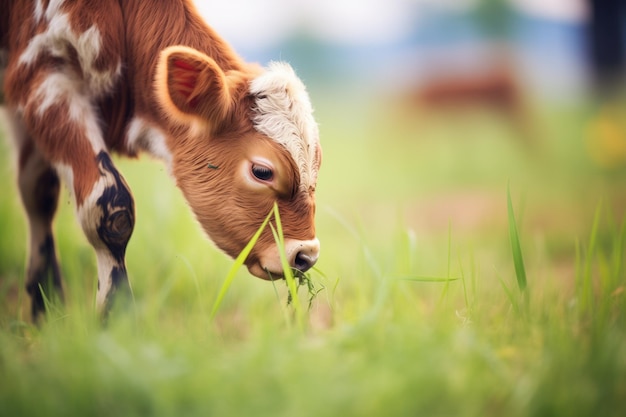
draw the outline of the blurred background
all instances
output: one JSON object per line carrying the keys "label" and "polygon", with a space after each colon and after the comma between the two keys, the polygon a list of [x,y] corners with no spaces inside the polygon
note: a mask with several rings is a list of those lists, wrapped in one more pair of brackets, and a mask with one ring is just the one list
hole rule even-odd
{"label": "blurred background", "polygon": [[429,115],[452,109],[478,107],[497,112],[509,122],[523,141],[529,144],[550,139],[539,136],[538,121],[531,115],[533,106],[542,105],[572,106],[583,103],[598,106],[598,120],[591,123],[590,153],[595,162],[605,168],[621,167],[626,161],[626,147],[623,123],[613,114],[619,112],[624,73],[626,12],[621,0],[565,0],[328,0],[268,0],[261,2],[234,0],[226,2],[196,2],[201,13],[246,59],[263,63],[273,60],[287,60],[294,66],[314,94],[350,97],[383,97],[403,106],[409,116]]}
{"label": "blurred background", "polygon": [[[274,59],[284,59],[293,63],[309,83],[368,86],[370,90],[398,91],[423,88],[449,81],[477,79],[487,83],[487,75],[514,83],[532,92],[555,99],[565,99],[581,95],[588,86],[595,61],[591,61],[592,10],[592,2],[585,0],[347,0],[340,1],[324,0],[269,0],[261,2],[235,0],[227,2],[196,2],[199,9],[209,22],[249,60],[264,62]],[[604,19],[597,24],[606,32],[620,18],[619,1],[603,2]],[[610,49],[621,64],[623,34],[613,32],[604,38],[604,49]],[[608,10],[611,2],[615,4],[613,13]],[[623,18],[618,30],[622,32]]]}

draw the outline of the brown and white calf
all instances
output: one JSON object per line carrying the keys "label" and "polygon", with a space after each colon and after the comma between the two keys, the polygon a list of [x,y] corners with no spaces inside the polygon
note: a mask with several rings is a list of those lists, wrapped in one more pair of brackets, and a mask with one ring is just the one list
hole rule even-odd
{"label": "brown and white calf", "polygon": [[[125,251],[136,221],[131,191],[109,156],[113,152],[134,157],[143,151],[164,161],[202,227],[218,247],[234,258],[244,247],[277,201],[285,234],[286,253],[293,268],[307,270],[318,260],[319,245],[314,226],[314,195],[321,155],[317,128],[306,89],[287,63],[271,63],[267,69],[246,63],[200,18],[190,0],[0,0],[0,72],[4,72],[4,93],[16,145],[19,188],[30,226],[30,246],[26,286],[32,300],[32,314],[35,319],[45,308],[40,288],[63,290],[51,227],[58,200],[61,178],[71,190],[82,229],[95,250],[98,264],[97,306],[103,313],[109,310],[115,291],[130,292],[125,263]],[[265,279],[282,275],[278,249],[269,230],[265,231],[245,263],[251,274]]]}

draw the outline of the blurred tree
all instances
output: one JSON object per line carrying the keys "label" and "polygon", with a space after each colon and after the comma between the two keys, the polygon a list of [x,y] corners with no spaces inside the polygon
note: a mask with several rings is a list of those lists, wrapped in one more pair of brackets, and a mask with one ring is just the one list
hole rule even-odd
{"label": "blurred tree", "polygon": [[509,37],[512,24],[512,18],[513,14],[509,0],[481,0],[476,9],[475,14],[478,24],[484,31],[487,36],[491,38],[501,39],[505,39]]}

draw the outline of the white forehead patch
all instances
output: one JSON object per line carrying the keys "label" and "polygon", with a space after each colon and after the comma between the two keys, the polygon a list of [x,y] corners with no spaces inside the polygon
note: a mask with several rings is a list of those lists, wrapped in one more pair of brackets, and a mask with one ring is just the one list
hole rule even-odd
{"label": "white forehead patch", "polygon": [[303,83],[296,75],[290,65],[282,62],[273,62],[268,65],[267,71],[252,81],[250,85],[250,92],[256,97],[255,112],[253,120],[256,130],[272,139],[286,148],[297,165],[300,175],[300,189],[306,191],[316,184],[318,166],[316,159],[319,137],[318,127],[313,116],[313,111],[307,91]]}

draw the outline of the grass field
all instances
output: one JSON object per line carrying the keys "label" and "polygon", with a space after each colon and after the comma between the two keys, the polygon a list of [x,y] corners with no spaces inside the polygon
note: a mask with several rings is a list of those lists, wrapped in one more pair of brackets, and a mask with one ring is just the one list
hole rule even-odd
{"label": "grass field", "polygon": [[[94,314],[96,260],[74,217],[69,195],[64,192],[55,227],[66,287],[66,305],[52,304],[46,321],[38,328],[29,323],[27,296],[23,288],[26,226],[17,197],[8,144],[0,140],[0,372],[0,416],[148,416],[347,416],[621,416],[626,408],[626,178],[623,167],[601,168],[592,156],[616,153],[609,147],[588,144],[594,110],[587,104],[537,107],[533,112],[533,143],[528,145],[501,116],[477,109],[430,117],[386,100],[346,100],[323,91],[313,91],[325,154],[318,186],[317,224],[323,254],[312,277],[319,292],[306,315],[304,330],[296,325],[284,282],[267,283],[239,271],[213,321],[209,316],[219,289],[232,264],[202,234],[161,164],[145,159],[116,161],[135,194],[138,221],[126,256],[135,298],[135,312],[114,319],[103,329]],[[511,240],[510,227],[514,226],[520,236]],[[299,294],[306,307],[307,295],[303,288]],[[526,287],[519,268],[524,265]]]}

